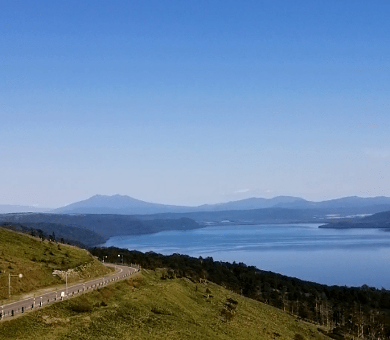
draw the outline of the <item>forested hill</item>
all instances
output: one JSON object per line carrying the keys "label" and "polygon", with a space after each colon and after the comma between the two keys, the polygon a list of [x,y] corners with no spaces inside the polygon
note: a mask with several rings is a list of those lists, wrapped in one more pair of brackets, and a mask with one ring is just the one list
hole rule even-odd
{"label": "forested hill", "polygon": [[341,221],[333,222],[320,226],[320,228],[332,228],[338,229],[361,228],[376,228],[383,229],[390,232],[390,211],[385,211],[368,216],[357,219],[349,219]]}
{"label": "forested hill", "polygon": [[390,339],[390,290],[378,289],[364,285],[360,287],[330,286],[305,281],[295,278],[260,270],[255,267],[242,264],[214,261],[212,257],[202,258],[195,258],[185,255],[175,254],[167,256],[151,252],[145,253],[112,247],[110,248],[95,248],[90,250],[92,254],[101,258],[107,255],[107,261],[116,262],[119,254],[123,255],[124,263],[136,263],[147,269],[166,268],[166,274],[161,278],[186,277],[196,282],[208,280],[248,297],[274,306],[315,324],[326,326],[330,331],[328,335],[335,339],[350,339],[354,336],[364,339]]}
{"label": "forested hill", "polygon": [[[125,235],[135,235],[155,233],[166,230],[185,230],[198,228],[202,227],[198,223],[188,218],[156,219],[140,220],[133,216],[125,215],[99,215],[87,214],[79,215],[31,213],[23,214],[6,214],[0,215],[0,223],[17,223],[21,225],[34,225],[35,230],[40,225],[50,227],[50,225],[57,226],[82,228],[93,232],[99,235],[104,239],[112,236]],[[62,232],[66,232],[66,228],[62,228]],[[51,233],[50,228],[47,229],[47,232]],[[83,242],[83,239],[78,240]]]}
{"label": "forested hill", "polygon": [[59,241],[63,243],[68,243],[82,247],[90,247],[104,243],[108,239],[93,231],[78,227],[68,226],[60,224],[43,222],[38,222],[34,223],[30,222],[19,223],[9,222],[0,222],[0,227],[36,236],[38,236],[43,239],[51,239]]}

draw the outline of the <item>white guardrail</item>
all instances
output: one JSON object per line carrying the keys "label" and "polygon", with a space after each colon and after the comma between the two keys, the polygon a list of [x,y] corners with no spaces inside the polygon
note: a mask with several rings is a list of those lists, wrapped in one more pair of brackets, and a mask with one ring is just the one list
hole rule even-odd
{"label": "white guardrail", "polygon": [[128,277],[140,270],[140,266],[133,264],[128,266],[124,265],[114,265],[121,270],[110,276],[100,278],[66,287],[59,290],[54,291],[42,294],[37,297],[33,297],[1,306],[0,309],[0,320],[17,315],[18,314],[37,309],[44,306],[78,295],[97,289]]}

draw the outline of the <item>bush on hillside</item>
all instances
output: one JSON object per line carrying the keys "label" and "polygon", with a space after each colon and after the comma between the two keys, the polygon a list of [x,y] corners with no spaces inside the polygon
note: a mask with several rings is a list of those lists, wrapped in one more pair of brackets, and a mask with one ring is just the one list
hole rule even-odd
{"label": "bush on hillside", "polygon": [[91,304],[87,298],[86,297],[82,297],[73,301],[72,302],[70,307],[72,311],[79,313],[88,312],[92,310],[92,308]]}

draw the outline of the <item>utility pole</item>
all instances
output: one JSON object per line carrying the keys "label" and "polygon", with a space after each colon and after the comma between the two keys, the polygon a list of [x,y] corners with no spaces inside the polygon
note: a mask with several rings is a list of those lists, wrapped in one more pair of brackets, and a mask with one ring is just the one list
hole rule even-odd
{"label": "utility pole", "polygon": [[21,274],[15,275],[11,275],[9,272],[9,290],[8,288],[9,297],[11,297],[11,277],[17,277],[21,278],[24,276]]}

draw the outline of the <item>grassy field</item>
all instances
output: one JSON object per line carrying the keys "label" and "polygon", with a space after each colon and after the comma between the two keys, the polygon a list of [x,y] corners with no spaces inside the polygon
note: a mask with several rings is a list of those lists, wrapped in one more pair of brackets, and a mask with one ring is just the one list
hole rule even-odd
{"label": "grassy field", "polygon": [[0,227],[0,303],[7,303],[8,299],[8,274],[14,275],[23,274],[23,278],[11,277],[11,291],[12,297],[25,294],[32,291],[43,288],[60,284],[64,282],[60,277],[52,275],[53,270],[62,270],[75,269],[72,274],[68,278],[68,282],[78,281],[84,279],[96,277],[109,273],[110,269],[103,266],[100,262],[95,259],[86,251],[72,246],[47,241],[42,241],[38,238],[32,237],[14,232]]}
{"label": "grassy field", "polygon": [[73,299],[67,300],[25,315],[19,318],[0,323],[0,339],[154,339],[292,339],[296,340],[311,339],[328,339],[312,325],[303,322],[273,307],[242,297],[211,283],[194,283],[186,278],[161,280],[161,271],[143,271],[128,279]]}

